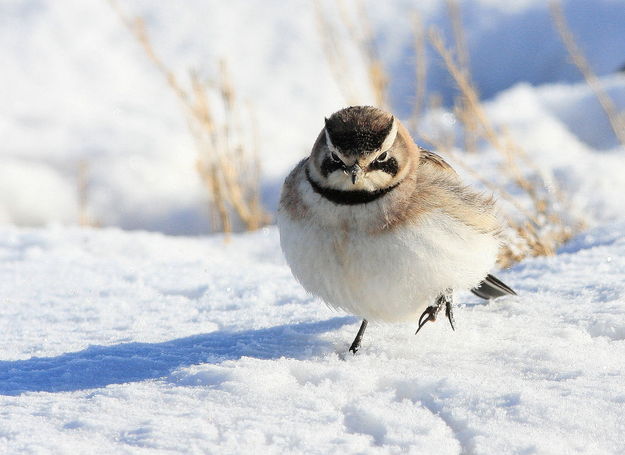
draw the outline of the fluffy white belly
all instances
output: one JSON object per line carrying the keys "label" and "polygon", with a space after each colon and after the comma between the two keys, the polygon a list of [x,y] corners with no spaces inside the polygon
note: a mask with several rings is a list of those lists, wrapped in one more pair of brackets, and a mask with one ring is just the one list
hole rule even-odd
{"label": "fluffy white belly", "polygon": [[307,291],[322,298],[327,304],[372,321],[397,321],[417,318],[428,305],[432,304],[438,295],[446,289],[468,289],[477,286],[494,265],[499,245],[494,236],[480,233],[442,213],[435,213],[416,225],[401,227],[381,234],[371,235],[364,232],[319,226],[311,220],[293,220],[286,214],[279,215],[278,222],[282,249],[295,277]]}

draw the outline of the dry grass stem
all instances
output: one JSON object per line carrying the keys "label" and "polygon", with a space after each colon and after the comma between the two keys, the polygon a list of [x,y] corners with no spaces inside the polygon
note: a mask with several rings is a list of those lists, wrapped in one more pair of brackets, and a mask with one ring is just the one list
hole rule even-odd
{"label": "dry grass stem", "polygon": [[[523,218],[518,222],[518,217],[506,216],[506,220],[509,226],[516,234],[516,238],[510,238],[500,257],[500,264],[505,266],[517,262],[527,256],[549,255],[554,254],[558,246],[567,241],[584,224],[582,220],[569,221],[565,213],[569,203],[557,186],[554,178],[537,167],[506,130],[497,129],[491,122],[482,105],[477,92],[469,77],[468,70],[463,70],[453,57],[452,53],[446,46],[439,32],[431,28],[429,35],[432,44],[445,63],[446,68],[460,90],[461,102],[456,110],[457,117],[462,123],[465,130],[471,130],[477,139],[484,138],[502,157],[501,171],[507,180],[515,184],[527,197],[531,203],[531,208],[525,208],[501,185],[496,185],[485,182],[483,178],[477,178],[484,186],[512,204]],[[458,158],[457,153],[455,159],[466,169],[472,168]],[[475,177],[480,174],[475,171],[469,171]],[[447,153],[452,149],[448,148]]]}
{"label": "dry grass stem", "polygon": [[76,187],[78,199],[78,222],[80,226],[87,227],[94,227],[100,225],[89,215],[89,162],[85,159],[80,159],[77,166],[76,183]]}
{"label": "dry grass stem", "polygon": [[584,78],[596,97],[607,116],[615,135],[620,143],[625,147],[625,121],[623,115],[619,113],[614,103],[603,88],[600,81],[590,66],[582,51],[577,44],[573,35],[567,23],[561,3],[556,0],[550,0],[549,4],[553,21],[558,32],[572,61],[582,74]]}
{"label": "dry grass stem", "polygon": [[418,129],[419,119],[425,107],[427,82],[427,68],[426,41],[423,23],[420,15],[415,13],[412,20],[413,32],[413,41],[415,56],[415,97],[409,123],[409,127],[416,133]]}
{"label": "dry grass stem", "polygon": [[[250,133],[255,131],[255,125],[242,124],[239,115],[239,109],[232,81],[225,61],[220,61],[220,76],[214,84],[203,81],[195,71],[190,71],[190,90],[186,89],[172,70],[158,57],[149,38],[144,22],[139,18],[130,18],[121,9],[116,0],[108,0],[112,7],[140,45],[149,59],[165,78],[170,88],[180,101],[185,111],[187,122],[198,151],[196,169],[208,193],[211,224],[214,230],[230,233],[237,225],[233,217],[247,230],[257,229],[269,222],[269,218],[260,201],[260,166],[256,138],[249,139]],[[219,109],[223,112],[223,120],[219,122],[215,120],[214,110]]]}
{"label": "dry grass stem", "polygon": [[314,0],[318,28],[321,39],[323,50],[334,78],[347,103],[351,105],[363,104],[364,96],[355,90],[353,82],[355,78],[353,61],[352,63],[344,46],[353,45],[359,58],[364,64],[367,71],[367,82],[373,95],[377,107],[388,108],[388,77],[376,49],[374,40],[375,36],[362,0],[354,2],[347,2],[340,0],[335,3],[338,13],[338,24],[334,21],[321,0]]}
{"label": "dry grass stem", "polygon": [[469,54],[466,42],[462,20],[461,8],[457,0],[446,0],[446,2],[448,13],[452,26],[452,30],[457,58],[459,67],[465,71],[466,76],[469,76]]}
{"label": "dry grass stem", "polygon": [[[446,0],[447,9],[451,24],[458,67],[473,88],[474,86],[471,81],[470,63],[468,47],[466,43],[460,5],[457,0]],[[465,127],[463,131],[464,150],[470,153],[476,152],[478,138],[476,121],[467,106],[468,100],[463,96],[459,96],[456,101],[454,110],[457,117],[460,118]]]}
{"label": "dry grass stem", "polygon": [[346,55],[344,55],[343,49],[339,44],[339,39],[336,35],[336,31],[323,7],[321,0],[315,0],[314,2],[319,36],[320,36],[324,54],[328,62],[329,68],[347,104],[354,105],[359,103],[360,96],[355,91],[350,79],[350,72],[346,72]]}

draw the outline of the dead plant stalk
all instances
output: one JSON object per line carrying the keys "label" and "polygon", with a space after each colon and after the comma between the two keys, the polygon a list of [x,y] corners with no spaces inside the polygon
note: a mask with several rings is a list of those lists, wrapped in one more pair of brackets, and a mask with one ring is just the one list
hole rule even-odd
{"label": "dead plant stalk", "polygon": [[[479,96],[466,71],[461,68],[445,45],[440,33],[435,29],[431,29],[429,35],[430,41],[443,60],[446,67],[459,89],[462,96],[461,111],[458,117],[466,129],[473,129],[476,138],[482,137],[488,142],[502,155],[504,162],[501,171],[527,195],[532,204],[531,210],[524,209],[502,186],[493,185],[477,178],[486,186],[510,202],[524,217],[526,221],[518,221],[510,215],[506,217],[508,225],[515,231],[522,243],[514,245],[513,238],[504,249],[499,262],[504,266],[518,261],[527,255],[533,256],[554,254],[558,246],[570,238],[575,230],[566,222],[557,207],[567,206],[568,202],[556,185],[553,177],[545,175],[516,143],[512,139],[511,135],[506,130],[498,130],[493,126],[480,101]],[[534,180],[527,179],[521,167],[521,163],[536,176]],[[471,176],[480,175],[464,163],[463,167],[471,169]],[[580,219],[576,224],[583,224]]]}
{"label": "dead plant stalk", "polygon": [[588,85],[591,89],[607,116],[614,133],[620,143],[625,147],[625,119],[619,113],[614,103],[602,86],[600,81],[594,72],[575,40],[575,38],[567,23],[561,3],[555,0],[550,0],[549,4],[552,17],[556,28],[568,53],[574,64],[580,71]]}
{"label": "dead plant stalk", "polygon": [[362,103],[364,97],[355,91],[353,81],[356,76],[352,61],[348,56],[345,46],[352,45],[355,50],[359,60],[365,64],[367,81],[377,106],[388,109],[388,76],[378,55],[374,40],[374,32],[362,0],[354,2],[348,2],[341,0],[335,3],[338,13],[339,25],[335,24],[325,8],[322,0],[314,0],[317,23],[324,53],[333,76],[347,103],[353,105]]}
{"label": "dead plant stalk", "polygon": [[[260,191],[259,156],[255,147],[251,147],[243,141],[245,131],[236,123],[235,114],[237,108],[234,90],[225,62],[220,62],[220,76],[217,83],[212,84],[202,81],[196,72],[190,71],[190,91],[184,88],[175,74],[156,53],[150,40],[142,18],[130,18],[121,9],[116,0],[107,0],[126,27],[141,46],[148,58],[165,78],[169,87],[178,98],[186,113],[187,122],[198,151],[196,169],[209,195],[212,226],[226,233],[232,232],[234,225],[232,217],[236,216],[247,230],[255,230],[267,223],[270,219],[260,202]],[[215,107],[211,101],[211,93],[217,91],[224,116],[222,124],[216,124],[213,113]]]}

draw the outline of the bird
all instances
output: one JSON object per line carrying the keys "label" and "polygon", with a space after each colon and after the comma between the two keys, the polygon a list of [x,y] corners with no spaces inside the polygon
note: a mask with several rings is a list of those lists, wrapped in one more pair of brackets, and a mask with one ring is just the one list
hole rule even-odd
{"label": "bird", "polygon": [[349,351],[357,354],[369,321],[384,322],[418,321],[417,334],[428,321],[435,321],[442,309],[454,331],[453,296],[455,291],[470,290],[484,300],[517,293],[490,273],[495,264],[501,244],[501,225],[494,200],[464,184],[450,165],[440,156],[417,145],[401,122],[389,112],[373,106],[350,106],[333,113],[326,121],[308,156],[299,162],[286,178],[282,188],[277,215],[281,249],[293,275],[306,291],[320,298],[329,306],[362,318],[362,323]]}

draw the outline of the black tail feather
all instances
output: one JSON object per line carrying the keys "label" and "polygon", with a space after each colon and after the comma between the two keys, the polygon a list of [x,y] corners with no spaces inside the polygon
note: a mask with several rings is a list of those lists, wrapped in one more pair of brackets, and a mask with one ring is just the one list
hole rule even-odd
{"label": "black tail feather", "polygon": [[508,286],[493,275],[488,274],[482,282],[475,288],[471,289],[472,293],[479,297],[487,300],[507,295],[517,295],[515,291]]}

